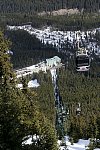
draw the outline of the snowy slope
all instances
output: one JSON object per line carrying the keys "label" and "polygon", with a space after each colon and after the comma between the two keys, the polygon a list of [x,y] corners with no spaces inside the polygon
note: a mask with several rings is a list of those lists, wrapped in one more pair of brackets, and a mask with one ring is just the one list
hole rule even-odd
{"label": "snowy slope", "polygon": [[70,46],[74,47],[75,45],[75,41],[79,41],[80,43],[85,45],[85,46],[90,52],[93,51],[95,51],[93,52],[97,54],[95,55],[100,55],[100,47],[97,43],[95,39],[96,38],[93,38],[97,31],[100,32],[100,28],[94,29],[95,30],[81,31],[64,31],[54,30],[50,27],[49,27],[42,29],[38,29],[34,28],[30,25],[26,25],[22,26],[7,26],[7,29],[10,30],[16,30],[21,29],[27,31],[29,34],[34,35],[43,43],[46,44],[46,43],[51,44],[57,48],[58,50],[63,48],[63,44],[68,43],[66,42],[70,43]]}
{"label": "snowy slope", "polygon": [[[90,139],[86,140],[80,139],[79,140],[77,143],[73,143],[73,144],[72,146],[68,139],[68,136],[65,136],[65,142],[67,146],[61,146],[60,145],[60,150],[84,150],[88,150],[88,146],[90,142]],[[93,150],[100,150],[100,148],[96,148]],[[61,141],[58,141],[59,145]],[[66,149],[64,148],[66,147]]]}
{"label": "snowy slope", "polygon": [[[74,144],[72,146],[71,144],[68,140],[68,136],[65,137],[66,145],[67,145],[65,149],[65,146],[59,146],[60,150],[86,150],[87,149],[90,142],[89,138],[88,140],[78,139],[80,140],[76,143],[72,143]],[[36,142],[39,138],[39,136],[33,135],[33,142],[32,139],[32,135],[27,135],[29,136],[24,137],[22,145],[29,145],[33,143],[34,140]],[[58,145],[60,145],[61,141],[59,139],[58,141]],[[100,148],[96,148],[93,150],[100,150]]]}

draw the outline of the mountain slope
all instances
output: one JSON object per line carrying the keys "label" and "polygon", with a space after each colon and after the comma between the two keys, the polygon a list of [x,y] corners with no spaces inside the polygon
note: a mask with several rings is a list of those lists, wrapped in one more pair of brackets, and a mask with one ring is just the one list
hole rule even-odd
{"label": "mountain slope", "polygon": [[65,1],[67,0],[50,0],[52,1],[44,0],[22,0],[24,1],[18,0],[12,0],[14,1],[10,0],[0,0],[0,12],[5,13],[24,13],[33,14],[35,12],[47,11],[51,11],[65,8],[78,8],[80,10],[84,9],[86,11],[90,12],[94,11],[95,12],[99,11],[100,7],[100,1],[98,0],[69,0]]}

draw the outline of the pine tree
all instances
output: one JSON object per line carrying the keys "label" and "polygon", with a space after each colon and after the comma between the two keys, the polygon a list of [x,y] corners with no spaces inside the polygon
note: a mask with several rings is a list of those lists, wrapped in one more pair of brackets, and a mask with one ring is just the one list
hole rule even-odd
{"label": "pine tree", "polygon": [[[19,132],[20,123],[18,119],[19,111],[19,110],[18,106],[16,102],[17,102],[18,97],[17,93],[15,89],[15,82],[14,75],[13,71],[12,66],[10,63],[10,58],[8,53],[9,45],[9,41],[5,39],[3,34],[4,33],[0,32],[0,148],[4,150],[5,149],[18,149],[20,144],[21,144],[20,141],[19,135],[20,131]],[[16,140],[19,138],[19,141]]]}
{"label": "pine tree", "polygon": [[21,91],[16,88],[15,77],[12,66],[10,62],[10,58],[8,52],[9,45],[9,41],[5,39],[3,34],[4,33],[0,32],[0,149],[3,150],[20,150],[25,148],[22,144],[23,138],[28,135],[37,135],[39,136],[39,140],[37,145],[35,145],[34,141],[31,146],[27,146],[26,150],[27,149],[32,150],[30,149],[42,150],[44,149],[57,150],[56,136],[55,133],[54,129],[47,119],[46,118],[43,113],[40,112],[38,106],[35,101],[34,91],[33,93],[29,90],[24,89],[24,91]]}

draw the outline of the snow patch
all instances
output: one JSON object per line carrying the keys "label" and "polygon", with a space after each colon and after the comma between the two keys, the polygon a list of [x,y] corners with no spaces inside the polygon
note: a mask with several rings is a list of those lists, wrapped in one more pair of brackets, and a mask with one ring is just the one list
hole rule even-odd
{"label": "snow patch", "polygon": [[23,145],[30,145],[34,142],[38,142],[36,141],[40,138],[39,137],[38,135],[29,135],[23,138],[22,146]]}
{"label": "snow patch", "polygon": [[23,89],[23,85],[21,84],[17,84],[17,86],[15,87],[22,89]]}
{"label": "snow patch", "polygon": [[[60,146],[60,150],[86,150],[86,147],[87,149],[90,142],[90,139],[86,140],[80,139],[79,140],[77,143],[73,143],[73,145],[71,145],[71,143],[69,141],[69,137],[67,136],[64,137],[64,141],[66,145],[67,146]],[[59,139],[58,141],[58,145],[60,145],[62,143]],[[96,148],[93,150],[100,150],[100,148]]]}
{"label": "snow patch", "polygon": [[28,86],[29,88],[36,87],[40,86],[40,85],[37,81],[37,79],[33,80],[32,80],[28,82]]}

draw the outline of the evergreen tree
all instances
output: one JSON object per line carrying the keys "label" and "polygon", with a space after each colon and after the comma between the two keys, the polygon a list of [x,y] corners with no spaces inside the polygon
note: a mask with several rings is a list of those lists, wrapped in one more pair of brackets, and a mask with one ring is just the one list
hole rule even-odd
{"label": "evergreen tree", "polygon": [[46,118],[39,110],[37,103],[35,101],[36,97],[35,96],[33,91],[33,93],[27,89],[26,88],[26,83],[23,91],[21,91],[16,88],[15,77],[14,75],[12,66],[10,62],[10,58],[8,52],[9,45],[9,41],[5,39],[1,31],[0,33],[0,84],[0,134],[0,149],[3,150],[20,150],[26,148],[26,145],[22,146],[22,140],[23,142],[25,136],[32,135],[37,135],[39,136],[39,140],[37,144],[33,142],[32,146],[27,146],[27,149],[32,149],[41,150],[45,149],[50,150],[57,150],[56,135],[53,127]]}
{"label": "evergreen tree", "polygon": [[[12,149],[12,150],[17,148],[18,150],[20,143],[20,139],[19,135],[20,131],[19,132],[20,123],[18,119],[19,112],[18,105],[16,104],[18,97],[18,96],[15,90],[15,82],[14,75],[12,71],[12,66],[9,61],[10,61],[10,58],[8,54],[7,54],[9,46],[9,41],[5,39],[1,31],[0,34],[0,148],[4,150],[5,149]],[[19,141],[16,140],[19,139]]]}

